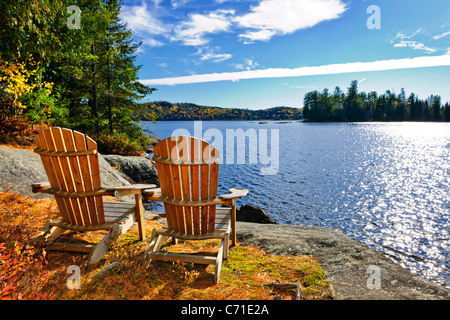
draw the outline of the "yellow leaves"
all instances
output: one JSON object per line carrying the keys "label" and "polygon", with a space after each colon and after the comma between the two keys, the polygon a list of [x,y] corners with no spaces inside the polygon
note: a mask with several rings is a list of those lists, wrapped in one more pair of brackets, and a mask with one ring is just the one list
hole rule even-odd
{"label": "yellow leaves", "polygon": [[27,61],[21,62],[16,61],[14,62],[2,60],[0,56],[0,84],[5,92],[9,95],[12,101],[12,104],[19,108],[19,115],[22,110],[27,107],[20,101],[22,97],[36,90],[44,90],[44,94],[48,96],[51,94],[54,83],[41,82],[39,78],[39,68],[40,62],[35,62],[31,54],[28,57]]}
{"label": "yellow leaves", "polygon": [[51,82],[49,83],[44,83],[43,87],[48,88],[52,88],[54,84],[55,83]]}

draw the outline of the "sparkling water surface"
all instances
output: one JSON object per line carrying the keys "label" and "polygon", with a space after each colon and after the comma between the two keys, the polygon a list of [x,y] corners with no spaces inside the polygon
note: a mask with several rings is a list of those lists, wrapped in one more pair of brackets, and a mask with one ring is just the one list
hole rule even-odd
{"label": "sparkling water surface", "polygon": [[[250,190],[249,195],[239,201],[239,205],[249,204],[261,207],[278,223],[318,226],[337,230],[387,255],[399,264],[431,281],[450,289],[450,255],[449,251],[450,231],[450,123],[337,123],[315,124],[292,121],[288,122],[270,121],[266,123],[243,121],[202,121],[202,132],[222,132],[223,139],[219,136],[212,139],[213,144],[223,143],[224,160],[219,169],[219,194],[225,194],[230,187],[242,187]],[[268,144],[268,155],[279,149],[279,168],[272,168],[272,175],[261,175],[261,168],[268,168],[268,163],[250,164],[248,139],[245,164],[237,164],[237,147],[235,142],[234,161],[226,156],[226,136],[227,131],[239,129],[258,134],[258,148],[266,133]],[[186,129],[194,136],[194,121],[161,121],[156,124],[148,123],[150,130],[160,138],[170,137],[175,129]],[[275,148],[271,143],[271,130],[278,130],[279,144]]]}

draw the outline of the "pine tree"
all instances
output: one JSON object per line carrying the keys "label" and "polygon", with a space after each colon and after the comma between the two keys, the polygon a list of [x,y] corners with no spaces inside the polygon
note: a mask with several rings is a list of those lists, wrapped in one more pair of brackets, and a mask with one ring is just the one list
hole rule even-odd
{"label": "pine tree", "polygon": [[431,120],[436,121],[441,121],[441,119],[442,119],[440,114],[441,112],[441,97],[436,95],[432,95],[430,98],[430,106],[432,114],[433,119]]}
{"label": "pine tree", "polygon": [[350,86],[348,89],[347,97],[346,98],[346,116],[348,120],[352,122],[357,121],[362,121],[363,119],[363,110],[362,108],[363,104],[361,100],[361,98],[358,94],[358,81],[354,80],[355,81],[352,81]]}
{"label": "pine tree", "polygon": [[450,122],[450,105],[448,102],[445,104],[444,111],[444,121],[446,122]]}
{"label": "pine tree", "polygon": [[134,43],[132,39],[132,35],[125,24],[119,21],[120,5],[117,0],[111,0],[105,2],[104,9],[108,14],[108,24],[104,38],[100,40],[97,46],[97,51],[100,87],[99,96],[100,113],[106,126],[101,129],[111,135],[116,132],[131,129],[128,134],[132,134],[133,130],[132,128],[137,125],[133,118],[143,118],[147,110],[136,102],[155,90],[141,84],[138,80],[137,74],[140,68],[139,66],[135,66],[135,54],[141,43]]}
{"label": "pine tree", "polygon": [[[0,57],[8,63],[15,61],[21,64],[36,61],[38,65],[38,84],[32,93],[27,98],[25,115],[35,122],[43,120],[50,124],[68,127],[94,136],[113,136],[106,139],[120,139],[126,143],[135,143],[135,147],[146,138],[136,120],[144,117],[144,109],[136,102],[155,90],[140,83],[137,76],[139,69],[135,64],[135,54],[140,44],[133,41],[131,32],[118,20],[122,2],[116,0],[106,1],[78,0],[76,4],[81,10],[81,28],[69,28],[67,8],[74,3],[68,0],[55,1],[51,0],[21,0],[19,1],[2,1],[0,8]],[[48,97],[45,92],[47,82],[52,85],[52,95]],[[27,65],[27,71],[35,70],[33,65]]]}

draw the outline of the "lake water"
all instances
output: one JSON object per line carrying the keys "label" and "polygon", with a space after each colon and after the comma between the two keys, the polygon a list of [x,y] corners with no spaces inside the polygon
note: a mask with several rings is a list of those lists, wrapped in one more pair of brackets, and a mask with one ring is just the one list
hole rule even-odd
{"label": "lake water", "polygon": [[[272,219],[281,224],[295,224],[325,227],[339,231],[385,254],[409,270],[445,287],[450,289],[450,255],[449,251],[450,231],[450,124],[440,123],[365,123],[349,124],[345,123],[313,124],[293,121],[286,123],[271,121],[267,123],[240,121],[203,121],[196,124],[197,136],[200,123],[202,127],[201,134],[214,135],[213,144],[222,144],[224,158],[219,170],[219,194],[225,194],[230,187],[242,187],[250,190],[249,195],[239,201],[238,205],[250,204],[262,207]],[[227,156],[227,129],[232,132],[238,129],[257,135],[258,155],[256,165],[251,150],[255,143],[246,143],[246,159],[244,164],[237,164],[239,150],[236,142],[234,146],[234,160]],[[161,121],[148,127],[160,138],[170,137],[175,129],[186,129],[194,136],[194,121]],[[262,155],[272,155],[278,155],[279,164],[275,166],[275,160],[269,163]],[[278,135],[278,144],[271,143],[271,138]],[[264,153],[264,136],[266,136],[268,151]]]}

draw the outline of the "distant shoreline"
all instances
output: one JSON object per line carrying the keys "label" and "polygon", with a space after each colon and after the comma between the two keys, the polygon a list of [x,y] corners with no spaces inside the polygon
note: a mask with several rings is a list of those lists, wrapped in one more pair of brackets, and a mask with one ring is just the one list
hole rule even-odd
{"label": "distant shoreline", "polygon": [[[250,120],[246,120],[242,119],[236,120],[216,119],[212,120],[197,119],[199,120],[193,119],[182,119],[178,120],[156,120],[156,122],[175,121],[184,121],[188,122],[197,121],[212,121],[216,122],[221,121],[230,121],[237,122],[235,121],[248,122],[308,122],[310,121],[298,120],[270,120],[266,119],[254,120],[255,119]],[[143,120],[141,121],[151,122],[151,120]]]}

